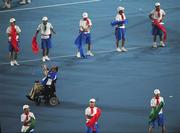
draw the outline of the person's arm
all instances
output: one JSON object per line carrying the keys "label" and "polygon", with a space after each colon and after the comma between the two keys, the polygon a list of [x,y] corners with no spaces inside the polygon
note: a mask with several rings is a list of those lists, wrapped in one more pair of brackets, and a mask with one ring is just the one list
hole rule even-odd
{"label": "person's arm", "polygon": [[82,25],[82,21],[81,19],[79,23],[80,31],[81,32],[85,31],[84,30],[84,29]]}
{"label": "person's arm", "polygon": [[35,36],[36,38],[39,32],[39,30],[37,30],[35,34]]}
{"label": "person's arm", "polygon": [[153,14],[151,13],[150,12],[149,17],[151,20],[154,20],[153,16],[152,18]]}
{"label": "person's arm", "polygon": [[51,33],[56,34],[56,32],[55,32],[53,27],[51,23],[47,23],[50,25],[50,29]]}
{"label": "person's arm", "polygon": [[92,21],[88,18],[89,23],[88,28],[91,28],[92,26]]}
{"label": "person's arm", "polygon": [[162,19],[159,21],[162,22],[163,21],[166,14],[163,9],[162,11]]}
{"label": "person's arm", "polygon": [[150,104],[151,108],[156,108],[156,104],[154,100],[155,99],[151,99],[151,100]]}
{"label": "person's arm", "polygon": [[6,30],[7,36],[8,36],[8,40],[11,41],[11,36],[10,32],[10,28],[9,26]]}
{"label": "person's arm", "polygon": [[55,34],[57,33],[53,30],[55,29],[51,29],[51,31],[54,35]]}
{"label": "person's arm", "polygon": [[48,67],[45,65],[41,66],[43,67],[43,72],[45,76],[47,76],[49,71]]}
{"label": "person's arm", "polygon": [[30,113],[30,117],[34,119],[35,119],[35,117],[33,113],[31,111]]}
{"label": "person's arm", "polygon": [[8,33],[8,40],[11,41],[11,35],[12,34]]}
{"label": "person's arm", "polygon": [[162,98],[161,102],[163,102],[163,106],[165,104],[164,99],[165,98],[161,97]]}
{"label": "person's arm", "polygon": [[54,30],[53,26],[51,24],[50,29],[53,34],[57,34],[56,33]]}
{"label": "person's arm", "polygon": [[21,30],[19,26],[15,26],[17,34],[16,38],[17,42],[19,40],[19,36],[21,32]]}
{"label": "person's arm", "polygon": [[88,112],[88,108],[86,108],[85,111],[85,117],[86,121],[90,121],[88,120],[91,119],[91,116],[87,115],[90,114]]}
{"label": "person's arm", "polygon": [[35,34],[35,36],[36,38],[41,28],[41,24],[39,24]]}
{"label": "person's arm", "polygon": [[87,115],[86,114],[86,119],[91,119],[92,117],[93,116]]}
{"label": "person's arm", "polygon": [[154,20],[153,15],[155,11],[154,9],[150,12],[149,17],[151,20]]}

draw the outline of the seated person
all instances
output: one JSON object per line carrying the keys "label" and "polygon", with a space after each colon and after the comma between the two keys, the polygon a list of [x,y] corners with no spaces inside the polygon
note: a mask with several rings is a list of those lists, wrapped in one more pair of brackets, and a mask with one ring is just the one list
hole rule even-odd
{"label": "seated person", "polygon": [[[42,82],[38,81],[35,81],[35,83],[29,94],[30,95],[26,95],[27,98],[31,100],[34,100],[34,98],[36,95],[41,93],[44,92],[43,94],[45,95],[49,95],[49,92],[55,92],[55,88],[54,84],[57,79],[57,77],[58,67],[56,66],[51,67],[50,71],[45,64],[43,67],[43,72],[45,76],[41,81]],[[48,86],[51,86],[52,88],[52,90],[50,91],[49,90]]]}
{"label": "seated person", "polygon": [[27,98],[31,100],[34,100],[34,97],[42,92],[43,88],[43,85],[38,81],[40,80],[36,80],[33,87],[32,88],[29,94],[30,95],[26,95]]}

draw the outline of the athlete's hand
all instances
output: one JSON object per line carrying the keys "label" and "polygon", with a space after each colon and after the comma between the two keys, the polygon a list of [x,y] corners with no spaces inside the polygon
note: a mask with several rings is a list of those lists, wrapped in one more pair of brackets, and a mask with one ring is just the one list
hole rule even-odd
{"label": "athlete's hand", "polygon": [[17,35],[16,38],[17,41],[19,41],[19,35]]}
{"label": "athlete's hand", "polygon": [[10,37],[9,35],[8,40],[11,41],[11,36]]}

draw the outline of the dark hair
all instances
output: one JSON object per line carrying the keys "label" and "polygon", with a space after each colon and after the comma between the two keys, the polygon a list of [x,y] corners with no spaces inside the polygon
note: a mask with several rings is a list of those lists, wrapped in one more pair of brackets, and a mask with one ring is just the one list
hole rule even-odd
{"label": "dark hair", "polygon": [[58,72],[58,66],[53,66],[52,68],[51,66],[51,71],[55,71]]}
{"label": "dark hair", "polygon": [[39,83],[39,80],[35,80],[35,83]]}

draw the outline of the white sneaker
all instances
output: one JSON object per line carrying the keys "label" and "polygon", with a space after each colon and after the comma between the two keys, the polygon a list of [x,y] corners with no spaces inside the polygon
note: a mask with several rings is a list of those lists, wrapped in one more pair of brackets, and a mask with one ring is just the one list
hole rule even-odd
{"label": "white sneaker", "polygon": [[152,47],[155,48],[157,48],[157,43],[153,43]]}
{"label": "white sneaker", "polygon": [[165,47],[165,44],[162,42],[160,42],[161,47]]}
{"label": "white sneaker", "polygon": [[14,65],[15,65],[19,66],[20,64],[15,60],[13,61]]}
{"label": "white sneaker", "polygon": [[94,56],[94,55],[91,51],[87,51],[87,55],[90,56]]}
{"label": "white sneaker", "polygon": [[27,3],[31,3],[31,0],[27,0]]}
{"label": "white sneaker", "polygon": [[26,4],[26,0],[22,0],[18,3],[22,5],[25,4]]}
{"label": "white sneaker", "polygon": [[115,50],[118,52],[122,52],[122,51],[119,47]]}
{"label": "white sneaker", "polygon": [[76,57],[78,58],[82,57],[80,55],[80,51],[79,53],[78,51]]}
{"label": "white sneaker", "polygon": [[127,52],[128,51],[125,47],[121,47],[122,52]]}
{"label": "white sneaker", "polygon": [[45,56],[43,56],[42,59],[43,62],[47,61],[46,60]]}
{"label": "white sneaker", "polygon": [[50,58],[47,56],[45,56],[45,60],[50,61]]}
{"label": "white sneaker", "polygon": [[14,62],[12,61],[10,61],[10,65],[13,66],[14,66]]}

